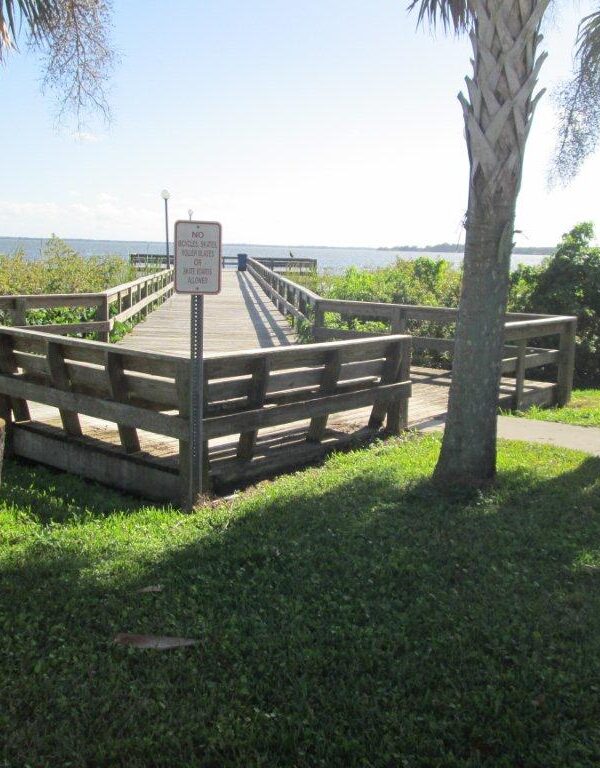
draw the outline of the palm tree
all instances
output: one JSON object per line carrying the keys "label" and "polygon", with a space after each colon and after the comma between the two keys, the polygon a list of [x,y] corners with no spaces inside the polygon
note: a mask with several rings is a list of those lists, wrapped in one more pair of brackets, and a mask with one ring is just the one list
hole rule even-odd
{"label": "palm tree", "polygon": [[507,301],[516,204],[521,182],[525,147],[536,105],[544,91],[534,94],[538,75],[546,54],[538,54],[541,22],[550,0],[412,0],[408,9],[417,8],[419,21],[470,34],[474,55],[474,75],[466,78],[468,97],[458,95],[463,108],[470,170],[463,281],[457,322],[455,351],[447,421],[440,457],[435,472],[436,479],[443,482],[477,483],[494,478],[496,467],[496,417],[503,345],[503,330]]}

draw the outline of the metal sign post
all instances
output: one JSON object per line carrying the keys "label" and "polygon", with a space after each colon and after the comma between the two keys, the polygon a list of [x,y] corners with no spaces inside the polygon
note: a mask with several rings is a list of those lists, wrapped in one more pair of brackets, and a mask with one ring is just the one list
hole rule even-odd
{"label": "metal sign post", "polygon": [[175,292],[191,294],[190,341],[190,402],[189,406],[190,426],[190,449],[189,486],[187,504],[191,509],[206,490],[203,486],[203,436],[202,432],[204,397],[203,338],[204,294],[218,294],[221,289],[221,225],[215,222],[177,221],[175,225]]}
{"label": "metal sign post", "polygon": [[204,296],[194,294],[191,298],[191,333],[190,356],[190,476],[189,505],[193,507],[198,497],[203,494],[203,451],[202,432],[204,395],[203,390],[204,375],[203,368],[203,332]]}

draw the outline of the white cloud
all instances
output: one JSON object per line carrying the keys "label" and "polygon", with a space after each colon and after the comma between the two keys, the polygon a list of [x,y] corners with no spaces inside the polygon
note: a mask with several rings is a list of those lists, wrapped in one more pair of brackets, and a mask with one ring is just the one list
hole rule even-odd
{"label": "white cloud", "polygon": [[5,234],[44,237],[53,231],[63,237],[94,237],[100,239],[138,239],[139,233],[150,232],[156,228],[157,216],[155,211],[133,205],[123,206],[113,201],[73,202],[52,202],[48,201],[28,202],[13,202],[0,200],[0,230]]}
{"label": "white cloud", "polygon": [[97,196],[97,200],[102,203],[114,203],[118,202],[118,197],[114,195],[104,192],[100,192]]}
{"label": "white cloud", "polygon": [[72,134],[72,137],[75,141],[83,143],[95,143],[100,141],[100,136],[92,132],[82,131],[77,131]]}

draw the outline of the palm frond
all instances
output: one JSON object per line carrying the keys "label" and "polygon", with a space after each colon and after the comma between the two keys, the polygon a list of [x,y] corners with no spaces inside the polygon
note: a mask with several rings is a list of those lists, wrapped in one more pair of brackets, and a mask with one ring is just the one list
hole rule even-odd
{"label": "palm frond", "polygon": [[594,70],[600,68],[600,10],[599,10],[583,18],[579,25],[576,44],[577,46],[576,55],[580,68]]}
{"label": "palm frond", "polygon": [[0,0],[0,62],[6,49],[13,47],[23,24],[32,39],[39,39],[44,37],[58,12],[58,0]]}
{"label": "palm frond", "polygon": [[550,184],[566,184],[576,175],[586,158],[596,149],[600,135],[600,10],[585,17],[580,23],[576,40],[575,65],[571,79],[560,86],[555,93],[554,100],[558,107],[558,137],[557,146],[550,173]]}
{"label": "palm frond", "polygon": [[411,0],[408,6],[409,13],[418,7],[418,24],[423,25],[426,21],[434,28],[441,25],[445,31],[453,31],[458,34],[467,30],[470,26],[472,19],[471,12],[469,8],[468,0]]}

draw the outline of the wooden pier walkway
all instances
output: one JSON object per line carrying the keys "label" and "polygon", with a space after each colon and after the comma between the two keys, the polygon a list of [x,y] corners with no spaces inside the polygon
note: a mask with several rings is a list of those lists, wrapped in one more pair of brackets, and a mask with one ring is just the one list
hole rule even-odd
{"label": "wooden pier walkway", "polygon": [[[204,347],[205,353],[230,352],[248,349],[290,345],[296,342],[295,334],[289,323],[276,309],[271,301],[248,272],[224,270],[222,276],[222,291],[218,296],[205,296]],[[144,351],[189,356],[190,348],[190,296],[175,294],[140,323],[117,344],[122,347]]]}
{"label": "wooden pier walkway", "polygon": [[[371,438],[384,428],[396,435],[408,426],[419,429],[443,418],[446,412],[451,372],[417,366],[421,352],[453,355],[454,341],[443,328],[455,324],[457,309],[450,308],[336,300],[320,296],[256,260],[248,258],[246,271],[224,271],[221,294],[205,298],[205,432],[211,482],[217,490],[241,484],[316,460],[327,452]],[[173,269],[166,269],[96,294],[0,296],[0,308],[9,314],[14,326],[1,328],[5,352],[0,379],[0,405],[15,418],[10,431],[15,454],[152,498],[176,501],[188,492],[190,463],[189,370],[190,298],[173,294]],[[576,318],[563,316],[507,314],[499,406],[522,409],[533,403],[568,403],[572,383]],[[64,307],[95,307],[95,319],[33,328],[26,323],[29,309]],[[117,344],[104,343],[118,322],[138,319],[139,323]],[[528,372],[550,364],[557,373],[554,381],[531,380]],[[289,317],[311,332],[315,344],[299,345]],[[101,343],[56,334],[98,334]],[[346,327],[328,326],[331,314],[341,317]],[[376,332],[361,330],[361,323],[377,321]]]}
{"label": "wooden pier walkway", "polygon": [[[224,269],[222,276],[222,291],[218,296],[205,296],[204,349],[206,354],[285,346],[297,343],[294,329],[250,273]],[[190,296],[175,294],[150,314],[117,344],[127,349],[171,354],[188,357],[190,342]],[[413,393],[409,403],[409,426],[416,427],[443,418],[447,411],[450,377],[447,371],[412,367]],[[365,421],[369,409],[364,408],[331,417],[330,424],[346,430]],[[500,394],[500,405],[510,409],[515,383],[510,379],[503,379]],[[537,382],[524,381],[524,397],[534,397],[542,390],[548,389],[553,385]]]}

